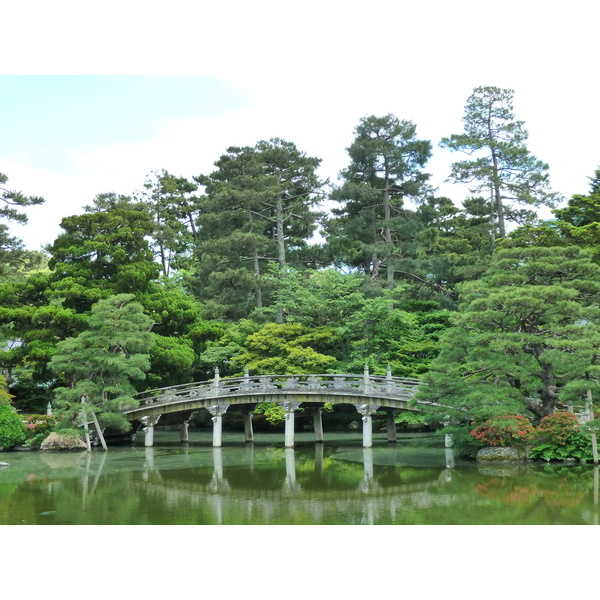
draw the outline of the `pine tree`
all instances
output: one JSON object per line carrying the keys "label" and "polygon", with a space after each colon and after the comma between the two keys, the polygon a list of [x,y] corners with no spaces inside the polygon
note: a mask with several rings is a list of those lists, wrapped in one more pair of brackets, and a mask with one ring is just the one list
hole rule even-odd
{"label": "pine tree", "polygon": [[[154,335],[151,331],[152,319],[145,314],[142,305],[133,301],[133,295],[119,294],[98,302],[93,306],[87,329],[77,336],[69,338],[59,343],[49,365],[51,371],[65,384],[55,389],[55,404],[59,411],[63,425],[67,426],[78,420],[91,419],[91,412],[95,413],[102,427],[108,426],[125,431],[131,427],[120,410],[136,407],[134,382],[144,379],[150,366],[149,352],[154,343]],[[86,398],[82,409],[81,398]]]}
{"label": "pine tree", "polygon": [[340,173],[342,184],[332,194],[332,198],[340,203],[341,207],[332,209],[334,216],[328,224],[328,243],[335,262],[358,268],[375,281],[379,279],[381,268],[386,267],[388,281],[394,280],[394,256],[403,240],[401,229],[408,213],[405,198],[423,198],[429,190],[427,183],[430,176],[422,171],[431,154],[431,142],[417,139],[415,126],[411,121],[400,120],[394,115],[389,114],[383,117],[371,116],[361,119],[355,130],[355,139],[347,150],[350,157],[350,165]]}
{"label": "pine tree", "polygon": [[526,414],[541,418],[552,413],[561,405],[582,399],[590,388],[596,396],[600,381],[599,359],[600,355],[600,268],[592,261],[590,252],[576,247],[535,247],[498,249],[488,270],[481,279],[459,285],[461,304],[453,326],[442,337],[440,355],[436,358],[419,394],[420,399],[437,402],[440,411],[464,420],[483,420],[499,414]]}
{"label": "pine tree", "polygon": [[450,178],[455,182],[471,185],[470,192],[490,198],[490,213],[495,216],[499,237],[506,238],[506,221],[526,222],[535,218],[535,213],[526,207],[545,205],[552,206],[561,198],[558,194],[549,191],[548,165],[531,155],[526,146],[528,135],[521,121],[515,120],[513,109],[513,90],[488,86],[475,88],[467,101],[463,120],[465,132],[441,139],[440,146],[465,153],[473,158],[453,163]]}

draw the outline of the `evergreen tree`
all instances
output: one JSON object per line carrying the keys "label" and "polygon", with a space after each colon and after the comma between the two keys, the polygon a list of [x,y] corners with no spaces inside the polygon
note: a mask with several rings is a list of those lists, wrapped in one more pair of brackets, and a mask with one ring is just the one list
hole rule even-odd
{"label": "evergreen tree", "polygon": [[500,249],[494,256],[491,267],[481,279],[460,284],[461,304],[452,327],[442,337],[440,354],[433,362],[432,370],[425,378],[425,384],[419,392],[419,399],[437,403],[440,411],[463,420],[483,420],[501,414],[533,414],[537,419],[552,414],[558,406],[584,398],[588,388],[597,393],[600,372],[599,363],[600,351],[600,268],[591,261],[591,252],[572,247],[533,247]]}
{"label": "evergreen tree", "polygon": [[179,269],[189,267],[194,241],[198,239],[199,231],[199,222],[200,198],[195,195],[199,184],[193,183],[182,177],[176,177],[163,170],[153,173],[144,185],[145,191],[140,198],[147,206],[155,227],[152,239],[152,247],[160,265],[163,276],[168,277],[171,273],[172,268]]}
{"label": "evergreen tree", "polygon": [[600,187],[598,183],[600,179],[600,168],[595,173],[595,177],[589,178],[591,182],[589,195],[577,194],[572,196],[565,207],[553,210],[556,218],[545,222],[537,226],[529,225],[518,228],[510,234],[506,244],[520,246],[563,246],[574,245],[590,249],[596,262],[600,262]]}
{"label": "evergreen tree", "polygon": [[[40,262],[40,253],[36,253],[26,250],[21,240],[9,234],[8,226],[4,223],[0,223],[0,281],[14,275],[15,271],[25,268],[33,261]],[[5,185],[9,182],[6,174],[0,172],[0,218],[26,225],[28,219],[26,214],[17,208],[43,204],[44,198],[36,196],[26,196],[20,192],[10,189]]]}
{"label": "evergreen tree", "polygon": [[347,150],[350,157],[350,165],[339,174],[343,182],[332,194],[332,198],[343,205],[332,210],[334,217],[328,224],[328,246],[336,264],[343,264],[359,269],[370,277],[373,282],[379,279],[381,267],[386,267],[388,282],[394,279],[394,258],[404,240],[402,225],[410,217],[405,202],[405,198],[422,199],[429,189],[427,185],[429,175],[421,171],[431,155],[431,142],[417,139],[415,125],[409,121],[402,121],[393,115],[389,114],[383,117],[371,116],[361,119],[355,130],[355,139]]}
{"label": "evergreen tree", "polygon": [[[143,305],[133,301],[133,294],[119,294],[100,301],[92,307],[87,329],[76,337],[69,338],[59,343],[48,366],[65,384],[55,389],[55,402],[64,425],[68,426],[79,419],[91,419],[91,412],[95,412],[101,426],[108,426],[125,431],[131,427],[120,410],[136,406],[134,381],[144,379],[150,366],[149,352],[154,343],[154,335],[151,331],[152,321],[144,312]],[[85,397],[85,404],[80,403]]]}
{"label": "evergreen tree", "polygon": [[513,90],[488,86],[475,88],[467,101],[463,118],[464,132],[442,139],[440,145],[466,154],[472,158],[456,162],[452,165],[451,178],[454,182],[472,185],[471,192],[490,198],[490,214],[494,216],[499,236],[506,237],[506,220],[525,222],[535,218],[535,213],[523,207],[546,205],[551,207],[560,199],[558,195],[549,191],[548,165],[531,155],[526,146],[528,135],[523,127],[524,122],[515,120],[513,112]]}
{"label": "evergreen tree", "polygon": [[130,197],[112,194],[98,194],[84,214],[67,217],[60,224],[64,231],[49,248],[51,255],[49,265],[53,272],[51,279],[51,298],[61,299],[65,307],[71,307],[80,312],[88,312],[92,304],[113,294],[126,293],[138,294],[147,291],[151,282],[157,279],[160,270],[147,241],[155,230],[145,204],[132,201]]}
{"label": "evergreen tree", "polygon": [[202,200],[201,211],[201,228],[198,240],[192,287],[200,300],[212,307],[214,316],[237,318],[249,315],[254,309],[263,310],[269,290],[265,288],[264,273],[265,263],[276,263],[282,269],[287,263],[295,263],[316,228],[319,214],[311,209],[317,202],[321,184],[316,174],[320,161],[299,151],[294,144],[277,139],[259,142],[255,147],[231,147],[215,164],[217,168],[210,176],[200,176],[195,179],[204,186],[206,194]]}

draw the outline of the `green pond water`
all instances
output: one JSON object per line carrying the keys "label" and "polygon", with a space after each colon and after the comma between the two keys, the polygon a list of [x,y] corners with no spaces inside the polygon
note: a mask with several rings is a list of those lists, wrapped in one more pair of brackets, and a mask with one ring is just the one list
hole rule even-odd
{"label": "green pond water", "polygon": [[0,525],[179,525],[255,524],[348,525],[373,524],[391,525],[500,524],[599,524],[598,468],[591,465],[535,464],[485,466],[455,459],[438,437],[426,435],[399,435],[397,444],[388,444],[385,434],[374,434],[372,449],[363,449],[360,433],[326,434],[325,444],[314,445],[311,434],[297,434],[295,449],[283,448],[283,434],[255,434],[254,444],[245,444],[241,433],[224,433],[222,448],[213,449],[210,431],[190,431],[190,442],[182,445],[177,432],[156,432],[154,448],[143,447],[143,437],[132,445],[110,447],[108,452],[0,452],[0,461],[10,465],[0,468]]}

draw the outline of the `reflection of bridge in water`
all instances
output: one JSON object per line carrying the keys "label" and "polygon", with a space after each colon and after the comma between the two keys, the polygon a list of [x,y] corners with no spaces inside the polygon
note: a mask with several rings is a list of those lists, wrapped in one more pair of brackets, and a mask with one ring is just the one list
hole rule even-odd
{"label": "reflection of bridge in water", "polygon": [[[136,503],[151,505],[153,510],[191,515],[206,524],[240,524],[301,523],[307,521],[321,524],[348,519],[347,524],[392,523],[400,513],[456,504],[457,500],[451,490],[453,468],[436,460],[415,478],[413,472],[404,480],[406,469],[399,473],[396,446],[377,448],[346,447],[341,453],[330,453],[323,444],[315,444],[314,450],[291,448],[256,448],[253,444],[244,446],[243,450],[228,448],[212,448],[201,450],[185,445],[176,450],[172,445],[140,448],[134,469],[125,468],[113,453],[97,452],[57,457],[71,464],[75,461],[81,472],[81,490],[83,506],[93,506],[94,498],[102,500],[107,480],[117,477],[128,482],[129,492]],[[127,463],[131,468],[133,461],[128,457]],[[143,523],[150,513],[144,513]],[[56,454],[48,458],[56,461]]]}
{"label": "reflection of bridge in water", "polygon": [[182,413],[181,436],[182,441],[188,441],[188,420],[193,411],[207,409],[213,417],[213,447],[220,447],[222,440],[222,419],[228,408],[233,405],[245,405],[244,422],[246,441],[253,441],[252,411],[257,403],[278,403],[285,413],[285,447],[294,447],[294,414],[301,404],[312,404],[315,442],[323,442],[323,431],[321,409],[324,403],[354,405],[362,417],[363,427],[363,447],[372,447],[372,416],[380,409],[386,409],[388,441],[396,442],[395,416],[398,410],[419,411],[409,403],[419,384],[417,379],[392,377],[389,366],[386,376],[371,376],[366,365],[363,375],[320,374],[251,376],[246,372],[243,377],[220,378],[217,369],[213,380],[193,383],[147,391],[138,395],[139,406],[123,412],[131,422],[138,421],[144,425],[146,447],[152,446],[154,427],[162,414]]}
{"label": "reflection of bridge in water", "polygon": [[174,511],[180,502],[196,504],[198,508],[211,510],[216,525],[228,521],[226,514],[234,504],[244,512],[249,523],[256,519],[261,522],[269,522],[285,510],[286,521],[294,522],[294,513],[310,513],[312,520],[320,521],[322,516],[331,512],[332,503],[337,514],[351,514],[356,512],[357,502],[363,508],[360,523],[371,524],[381,520],[387,522],[389,513],[395,513],[410,507],[422,509],[435,505],[446,505],[454,502],[454,497],[432,492],[451,483],[454,458],[452,449],[446,449],[446,468],[430,467],[431,472],[419,481],[383,483],[376,469],[392,466],[387,464],[374,464],[373,448],[362,448],[361,457],[357,456],[356,468],[362,462],[363,471],[360,479],[343,487],[337,485],[334,493],[327,487],[303,486],[302,480],[323,476],[324,448],[322,444],[315,444],[314,470],[309,474],[303,466],[299,477],[296,471],[298,454],[294,448],[283,448],[285,469],[282,473],[279,486],[268,489],[239,484],[239,477],[233,477],[233,471],[241,468],[249,474],[254,470],[252,446],[248,448],[246,465],[224,466],[223,453],[229,451],[216,447],[212,449],[212,474],[210,479],[177,481],[170,478],[163,481],[160,468],[154,468],[154,448],[146,447],[144,480],[139,485],[148,492],[164,497]]}

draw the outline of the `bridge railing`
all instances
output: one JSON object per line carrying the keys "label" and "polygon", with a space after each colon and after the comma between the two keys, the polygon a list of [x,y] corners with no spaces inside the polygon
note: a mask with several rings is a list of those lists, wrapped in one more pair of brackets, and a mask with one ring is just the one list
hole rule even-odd
{"label": "bridge railing", "polygon": [[137,399],[141,405],[163,404],[188,399],[196,399],[248,395],[299,393],[381,396],[388,397],[412,397],[419,383],[418,379],[387,376],[380,376],[348,374],[319,374],[265,375],[220,378],[217,373],[213,380],[190,383],[151,390],[138,394]]}

